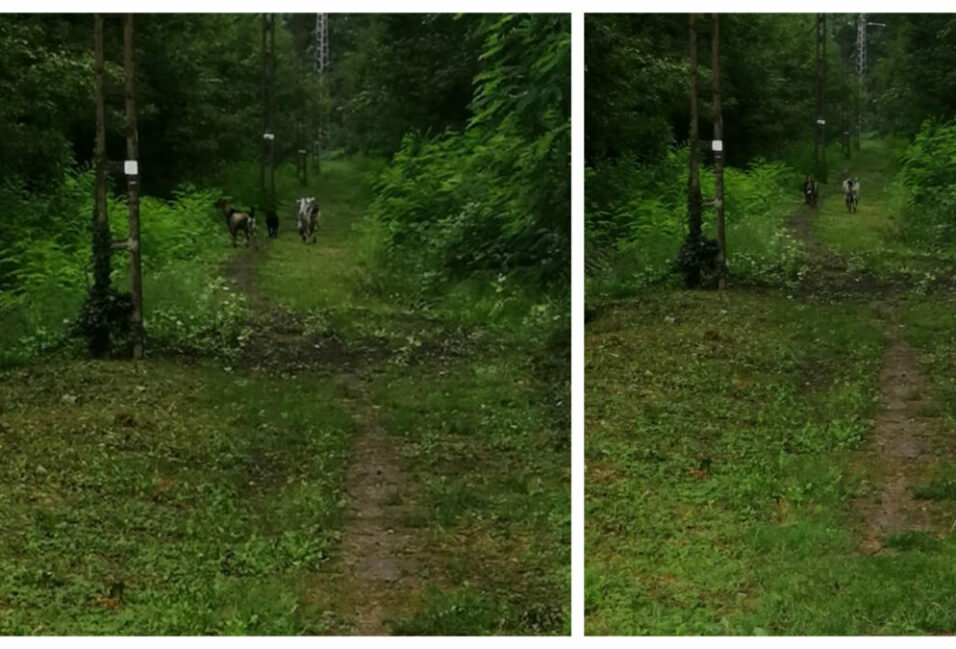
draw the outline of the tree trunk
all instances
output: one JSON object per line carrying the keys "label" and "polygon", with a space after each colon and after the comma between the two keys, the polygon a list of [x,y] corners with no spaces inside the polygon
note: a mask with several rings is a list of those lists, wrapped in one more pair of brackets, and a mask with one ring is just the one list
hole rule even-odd
{"label": "tree trunk", "polygon": [[90,290],[87,315],[89,351],[94,358],[102,358],[110,356],[110,335],[109,308],[112,241],[108,221],[106,196],[107,186],[107,168],[105,134],[104,63],[103,40],[103,18],[101,14],[94,14],[94,63],[96,106],[96,125],[94,159],[95,173],[95,184],[94,209],[92,223],[92,248],[93,284]]}
{"label": "tree trunk", "polygon": [[[687,213],[688,230],[683,249],[691,254],[684,254],[685,261],[695,259],[693,252],[699,250],[702,239],[702,201],[699,177],[699,152],[700,146],[698,126],[698,75],[697,38],[696,15],[692,13],[689,18],[690,97],[689,163]],[[685,281],[688,286],[694,288],[699,287],[701,282],[701,271],[699,263],[684,264]]]}
{"label": "tree trunk", "polygon": [[266,45],[267,23],[267,14],[263,13],[261,17],[261,88],[262,110],[262,132],[260,136],[260,158],[259,173],[260,197],[259,201],[261,205],[264,205],[266,195],[265,186],[265,171],[267,156],[267,150],[268,142],[266,135],[268,132],[268,125],[267,76],[267,52]]}

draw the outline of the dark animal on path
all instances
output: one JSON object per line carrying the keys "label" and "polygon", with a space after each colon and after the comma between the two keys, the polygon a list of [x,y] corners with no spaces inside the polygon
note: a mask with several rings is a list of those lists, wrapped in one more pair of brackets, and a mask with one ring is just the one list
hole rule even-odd
{"label": "dark animal on path", "polygon": [[216,204],[223,213],[231,238],[233,247],[236,247],[236,237],[239,232],[244,232],[247,246],[249,245],[255,230],[255,221],[254,208],[250,208],[248,212],[241,211],[232,206],[227,199],[221,198]]}
{"label": "dark animal on path", "polygon": [[277,238],[278,226],[278,219],[275,210],[266,210],[266,223],[269,238]]}
{"label": "dark animal on path", "polygon": [[297,215],[298,227],[298,232],[302,238],[303,242],[308,243],[310,240],[314,243],[321,213],[314,197],[304,197],[297,200],[297,205],[298,211]]}
{"label": "dark animal on path", "polygon": [[845,198],[845,202],[848,212],[856,212],[859,201],[860,187],[859,179],[848,178],[847,178],[842,182],[842,186]]}
{"label": "dark animal on path", "polygon": [[805,204],[814,207],[817,205],[818,191],[817,183],[812,175],[807,175],[803,185]]}

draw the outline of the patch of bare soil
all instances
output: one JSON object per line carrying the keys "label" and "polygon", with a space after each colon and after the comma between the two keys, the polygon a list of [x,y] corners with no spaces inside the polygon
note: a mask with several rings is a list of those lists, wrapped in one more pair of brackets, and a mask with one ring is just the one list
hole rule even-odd
{"label": "patch of bare soil", "polygon": [[821,245],[813,234],[813,218],[816,213],[815,209],[807,205],[804,205],[791,216],[790,229],[793,236],[802,242],[809,258],[813,261],[814,265],[821,270],[840,272],[846,271],[846,265],[840,257],[834,254]]}
{"label": "patch of bare soil", "polygon": [[892,535],[913,531],[931,534],[938,530],[931,501],[915,499],[911,489],[926,480],[936,462],[941,439],[938,419],[925,416],[930,400],[927,383],[921,373],[915,351],[905,339],[898,325],[890,324],[888,342],[882,358],[879,377],[879,403],[872,440],[860,459],[878,483],[870,485],[870,493],[854,502],[853,508],[862,522],[861,540],[858,551],[869,554],[885,552],[884,543]]}
{"label": "patch of bare soil", "polygon": [[365,340],[359,345],[349,345],[334,334],[310,332],[305,316],[275,303],[259,289],[255,279],[256,268],[263,258],[262,243],[257,246],[251,246],[242,254],[230,261],[225,270],[225,276],[235,289],[245,295],[253,317],[254,332],[243,348],[239,363],[252,369],[284,372],[313,371],[332,373],[352,372],[386,359],[392,353],[386,340],[374,339]]}
{"label": "patch of bare soil", "polygon": [[813,234],[812,225],[816,210],[805,204],[791,216],[790,227],[792,235],[802,242],[808,258],[810,268],[802,277],[795,291],[798,295],[831,301],[840,301],[858,298],[870,298],[912,288],[912,280],[904,276],[891,278],[881,277],[870,271],[863,269],[851,269],[845,259],[829,250],[819,242]]}

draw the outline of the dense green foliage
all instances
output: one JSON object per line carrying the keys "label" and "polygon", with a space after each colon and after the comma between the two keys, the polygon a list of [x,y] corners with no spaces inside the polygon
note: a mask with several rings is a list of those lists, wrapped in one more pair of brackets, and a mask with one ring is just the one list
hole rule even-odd
{"label": "dense green foliage", "polygon": [[440,134],[447,128],[461,129],[466,125],[469,115],[468,107],[472,96],[472,81],[479,68],[478,58],[482,50],[483,36],[480,27],[484,18],[478,15],[359,14],[355,15],[331,15],[330,36],[333,63],[330,84],[330,108],[332,116],[332,146],[390,156],[399,146],[404,135],[410,130]]}
{"label": "dense green foliage", "polygon": [[[588,244],[589,300],[630,290],[659,279],[675,268],[666,262],[676,256],[686,223],[686,141],[688,130],[688,27],[686,15],[593,15],[586,19],[586,209]],[[745,280],[793,266],[785,228],[787,211],[797,208],[802,176],[813,171],[813,143],[816,103],[814,15],[776,14],[721,15],[721,85],[728,170],[728,261],[731,275]],[[903,235],[938,249],[947,248],[955,241],[949,200],[947,128],[928,119],[950,121],[956,112],[947,65],[956,42],[948,17],[909,15],[869,15],[869,66],[861,82],[853,73],[856,15],[827,15],[827,51],[823,109],[827,122],[829,185],[835,185],[844,173],[859,174],[861,152],[855,147],[850,159],[844,159],[839,141],[860,108],[862,125],[868,134],[918,139],[904,157],[893,199],[909,205],[901,213]],[[703,140],[710,139],[710,40],[700,37],[700,127]],[[761,249],[780,263],[753,264],[751,248]],[[775,165],[777,182],[769,182],[759,169],[767,160]],[[705,171],[703,193],[708,195],[709,172]]]}
{"label": "dense green foliage", "polygon": [[[614,15],[589,15],[585,21],[586,97],[586,162],[590,167],[609,157],[653,161],[665,156],[672,143],[686,139],[689,124],[688,83],[688,19],[686,14],[654,14]],[[774,149],[812,137],[815,106],[813,16],[805,14],[730,14],[721,16],[721,89],[728,163],[741,166],[757,155],[768,156]],[[711,106],[709,86],[711,52],[709,37],[699,38],[701,137],[709,139]],[[827,99],[836,105],[843,79],[831,73],[826,90]],[[830,48],[828,61],[831,71],[840,69],[835,46]]]}
{"label": "dense green foliage", "polygon": [[916,242],[930,245],[938,249],[945,249],[951,253],[956,249],[956,171],[952,163],[956,154],[956,124],[950,123],[941,124],[933,121],[925,121],[912,143],[902,154],[899,184],[905,193],[907,204],[905,210],[906,233]]}
{"label": "dense green foliage", "polygon": [[953,57],[956,53],[956,17],[950,14],[867,14],[867,20],[882,25],[869,28],[868,37],[872,73],[867,77],[866,98],[873,106],[872,112],[863,115],[870,127],[883,133],[911,137],[919,130],[924,119],[951,120],[956,113],[956,81],[951,72]]}
{"label": "dense green foliage", "polygon": [[[673,149],[656,165],[646,168],[624,161],[609,162],[587,172],[587,244],[586,261],[591,277],[589,288],[591,300],[625,295],[639,288],[659,281],[672,272],[685,232],[687,149]],[[731,272],[740,279],[751,280],[785,275],[791,272],[803,254],[787,230],[788,218],[794,207],[794,187],[799,187],[800,177],[784,163],[758,160],[744,170],[731,167],[725,169],[725,217],[728,224],[727,244],[731,254],[729,265]],[[703,192],[713,194],[713,173],[707,170],[702,176]],[[712,213],[705,213],[705,234],[713,237],[714,226]]]}
{"label": "dense green foliage", "polygon": [[[482,318],[494,317],[503,290],[518,311],[536,310],[535,324],[564,330],[570,253],[570,29],[567,16],[332,15],[332,68],[323,84],[311,71],[312,15],[281,16],[276,25],[277,195],[281,205],[301,193],[294,176],[295,149],[304,145],[322,114],[328,124],[324,158],[364,152],[395,157],[382,174],[365,228],[369,263],[374,264],[382,290],[401,293],[423,306],[446,300],[448,308],[471,300],[489,304]],[[223,232],[220,216],[210,206],[221,192],[243,206],[263,206],[259,192],[258,145],[261,126],[259,19],[256,15],[141,15],[136,21],[138,115],[144,195],[141,209],[148,312],[161,304],[146,321],[155,349],[186,351],[211,344],[223,352],[242,334],[223,313],[239,314],[242,306],[223,296],[214,272],[226,252],[207,246]],[[89,16],[10,16],[0,20],[0,60],[7,100],[0,109],[0,130],[8,135],[0,165],[0,200],[5,206],[0,267],[0,321],[4,321],[4,358],[11,360],[64,344],[65,322],[77,314],[90,273],[92,108],[91,21]],[[121,83],[119,25],[107,20],[108,84]],[[122,158],[121,104],[111,99],[107,116],[109,156]],[[109,208],[113,238],[125,231],[125,201],[114,186]],[[185,291],[200,297],[192,314],[166,305],[165,299]],[[125,255],[113,254],[113,282],[125,284]]]}
{"label": "dense green foliage", "polygon": [[567,289],[570,266],[570,37],[568,16],[536,15],[489,18],[482,26],[484,44],[469,126],[462,132],[449,132],[437,137],[416,134],[407,136],[380,183],[378,200],[372,205],[371,214],[385,224],[393,266],[429,280],[443,273],[452,278],[466,277],[475,271],[519,275]]}

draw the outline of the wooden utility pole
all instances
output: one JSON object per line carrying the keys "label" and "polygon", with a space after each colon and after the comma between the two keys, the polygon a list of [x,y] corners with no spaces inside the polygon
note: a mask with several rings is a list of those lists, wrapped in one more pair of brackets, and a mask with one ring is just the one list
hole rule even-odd
{"label": "wooden utility pole", "polygon": [[[296,172],[297,178],[301,187],[307,186],[308,182],[308,153],[305,148],[302,124],[302,120],[296,120],[296,146],[297,150],[296,167]],[[299,105],[303,105],[302,101]]]}
{"label": "wooden utility pole", "polygon": [[127,246],[130,255],[131,295],[130,333],[133,359],[143,359],[144,352],[141,255],[140,246],[139,180],[138,165],[138,132],[135,105],[135,86],[133,14],[125,14],[123,20],[124,42],[125,107],[126,127],[126,160],[124,164],[124,172],[127,179],[129,228]]}
{"label": "wooden utility pole", "polygon": [[816,15],[816,114],[814,148],[815,175],[820,182],[827,182],[826,145],[826,120],[824,114],[824,98],[826,55],[826,15],[821,13]]}
{"label": "wooden utility pole", "polygon": [[94,158],[95,180],[94,206],[92,224],[92,248],[93,282],[89,297],[89,350],[94,359],[110,356],[110,325],[107,317],[110,288],[111,256],[112,249],[106,199],[107,183],[107,170],[105,126],[104,52],[103,43],[103,18],[101,14],[94,14],[94,67],[96,106],[96,124]]}
{"label": "wooden utility pole", "polygon": [[[260,162],[260,199],[266,211],[275,210],[275,134],[273,126],[274,105],[275,51],[274,47],[275,25],[273,14],[262,14],[261,22],[262,34],[261,46],[262,50],[262,97],[263,129]],[[266,166],[270,172],[267,186],[265,175]]]}
{"label": "wooden utility pole", "polygon": [[[700,143],[698,127],[698,63],[696,14],[690,14],[689,22],[690,105],[688,198],[687,209],[688,233],[685,242],[685,248],[696,249],[702,240],[702,201],[699,176],[699,155]],[[692,288],[700,285],[700,266],[689,269],[685,281]]]}
{"label": "wooden utility pole", "polygon": [[[100,358],[110,356],[110,331],[113,310],[110,305],[111,284],[110,279],[112,251],[121,249],[130,252],[131,307],[130,312],[130,338],[133,358],[143,358],[144,350],[140,240],[138,149],[138,134],[135,109],[135,83],[133,21],[131,13],[123,15],[124,55],[123,59],[126,143],[126,161],[121,165],[108,161],[106,153],[104,57],[103,34],[103,15],[94,14],[94,66],[96,105],[96,140],[94,152],[95,184],[92,246],[94,281],[90,294],[88,317],[91,355]],[[107,174],[109,169],[121,167],[127,179],[129,220],[129,231],[127,239],[114,242],[111,238],[107,209]]]}
{"label": "wooden utility pole", "polygon": [[[691,14],[689,18],[690,92],[689,167],[687,216],[688,230],[681,253],[681,263],[688,287],[700,287],[702,267],[716,262],[718,288],[724,289],[726,281],[726,246],[724,208],[724,188],[723,177],[724,155],[722,133],[723,129],[720,88],[719,35],[719,15],[714,13],[710,25],[698,25],[696,14]],[[701,198],[700,175],[700,150],[705,147],[700,141],[698,95],[699,91],[698,58],[698,37],[702,32],[711,34],[712,56],[713,130],[713,141],[706,147],[714,152],[715,178],[715,197],[705,202]],[[716,213],[717,242],[709,241],[703,236],[702,210],[704,206],[714,206]],[[717,251],[714,257],[713,246],[716,242]]]}
{"label": "wooden utility pole", "polygon": [[718,286],[719,290],[724,290],[726,282],[726,249],[724,207],[723,160],[723,139],[722,132],[723,128],[720,89],[719,23],[719,14],[713,13],[711,22],[712,54],[712,84],[714,120],[712,149],[714,154],[715,188],[714,204],[716,216],[717,242],[717,260]]}

